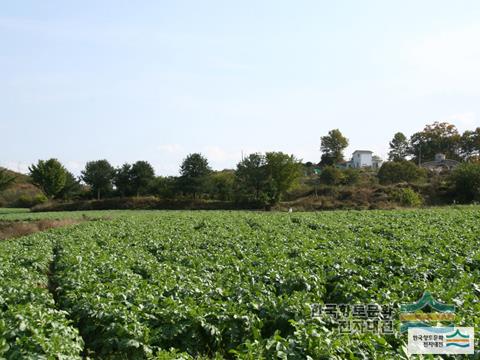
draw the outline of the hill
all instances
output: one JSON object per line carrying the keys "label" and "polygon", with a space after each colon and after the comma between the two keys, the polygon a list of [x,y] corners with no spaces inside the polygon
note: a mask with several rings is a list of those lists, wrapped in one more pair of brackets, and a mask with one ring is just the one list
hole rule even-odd
{"label": "hill", "polygon": [[29,207],[42,201],[39,200],[43,199],[43,194],[39,189],[30,182],[30,178],[28,175],[19,173],[5,168],[8,174],[15,177],[14,183],[8,188],[0,193],[0,207]]}

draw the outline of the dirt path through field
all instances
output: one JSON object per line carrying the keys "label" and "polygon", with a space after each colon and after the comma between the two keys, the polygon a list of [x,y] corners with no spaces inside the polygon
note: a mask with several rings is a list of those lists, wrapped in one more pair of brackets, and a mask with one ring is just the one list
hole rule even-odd
{"label": "dirt path through field", "polygon": [[85,220],[71,219],[67,219],[55,220],[43,219],[45,220],[31,221],[6,221],[0,222],[0,240],[15,238],[50,229],[50,228],[54,228],[77,224],[82,222]]}

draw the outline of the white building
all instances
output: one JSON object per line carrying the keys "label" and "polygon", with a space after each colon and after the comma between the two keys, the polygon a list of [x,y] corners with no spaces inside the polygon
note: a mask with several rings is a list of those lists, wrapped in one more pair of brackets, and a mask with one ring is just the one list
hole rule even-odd
{"label": "white building", "polygon": [[377,156],[373,156],[373,152],[368,150],[357,150],[353,152],[352,157],[350,161],[347,166],[354,168],[371,168],[378,169],[381,165],[383,161]]}

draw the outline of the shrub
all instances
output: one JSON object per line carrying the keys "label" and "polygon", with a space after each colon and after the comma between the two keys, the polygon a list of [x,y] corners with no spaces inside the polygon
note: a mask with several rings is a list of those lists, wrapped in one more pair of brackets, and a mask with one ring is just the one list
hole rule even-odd
{"label": "shrub", "polygon": [[354,185],[358,183],[360,178],[360,172],[358,169],[348,168],[344,170],[343,171],[343,175],[342,184],[349,185]]}
{"label": "shrub", "polygon": [[413,163],[409,161],[399,161],[397,162],[385,162],[381,167],[377,175],[379,180],[381,184],[393,184],[403,182],[411,182],[416,181],[426,176],[426,171],[420,168]]}
{"label": "shrub", "polygon": [[393,199],[398,203],[404,206],[415,207],[419,206],[423,204],[423,200],[422,196],[410,188],[401,188],[403,189],[398,189],[393,192]]}
{"label": "shrub", "polygon": [[342,171],[337,168],[333,166],[327,166],[322,169],[322,171],[320,175],[320,179],[321,183],[328,185],[335,185],[340,184],[344,177]]}
{"label": "shrub", "polygon": [[455,194],[454,194],[457,199],[463,202],[477,201],[480,200],[480,163],[464,163],[459,166],[453,171],[451,175],[450,180],[452,182]]}
{"label": "shrub", "polygon": [[25,195],[21,195],[16,201],[15,200],[14,207],[25,208],[30,208],[44,203],[48,200],[46,196],[42,194],[38,194],[34,196]]}

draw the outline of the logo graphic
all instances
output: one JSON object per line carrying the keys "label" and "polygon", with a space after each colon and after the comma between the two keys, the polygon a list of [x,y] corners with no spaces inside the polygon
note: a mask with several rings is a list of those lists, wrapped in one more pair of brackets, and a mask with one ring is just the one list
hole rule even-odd
{"label": "logo graphic", "polygon": [[458,328],[457,329],[454,334],[448,335],[446,337],[446,345],[447,347],[452,346],[463,348],[468,348],[469,346],[470,340],[470,336],[466,334],[462,334]]}
{"label": "logo graphic", "polygon": [[407,350],[409,354],[474,354],[474,327],[412,327],[408,329],[408,345]]}
{"label": "logo graphic", "polygon": [[[418,327],[429,327],[433,326],[428,322],[448,322],[445,326],[452,327],[454,326],[453,322],[455,318],[455,306],[442,303],[434,299],[430,292],[426,291],[423,295],[417,302],[410,304],[402,304],[400,307],[400,319],[401,323],[400,330],[402,334],[411,328]],[[435,311],[437,312],[424,312],[425,310]]]}

